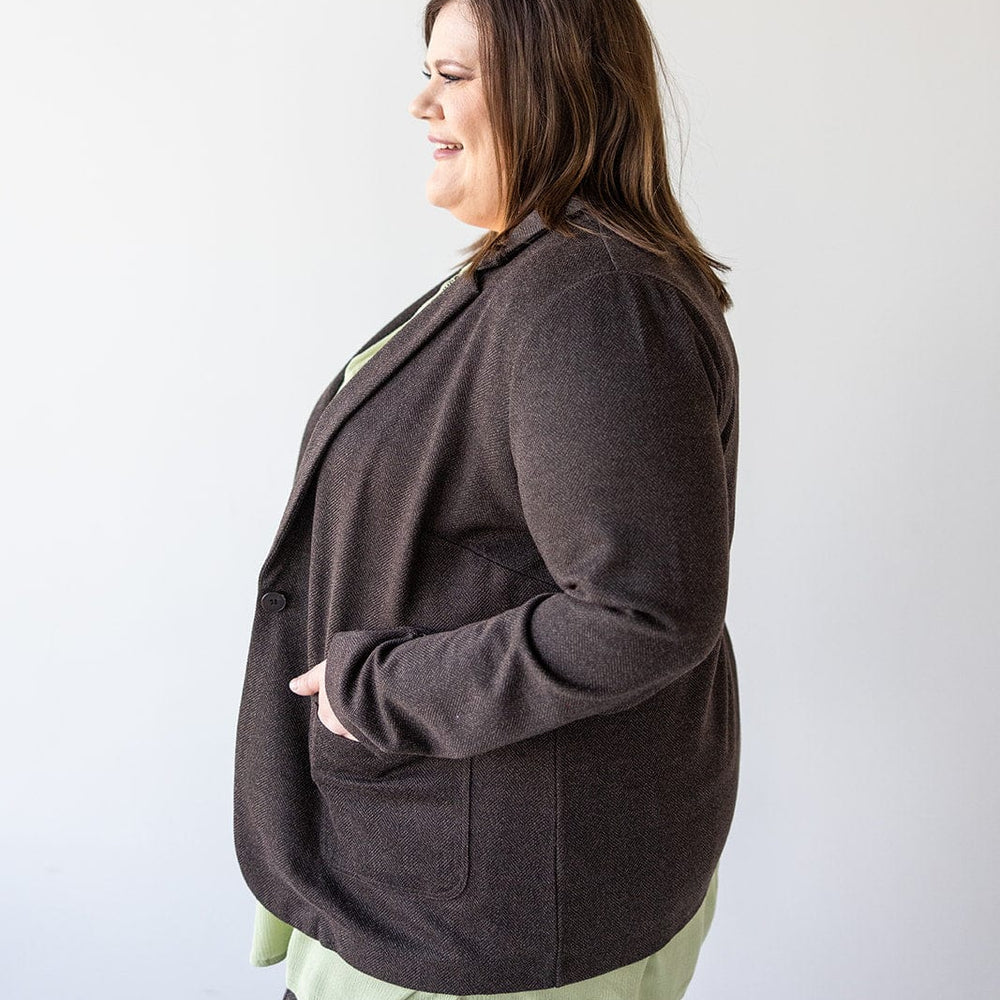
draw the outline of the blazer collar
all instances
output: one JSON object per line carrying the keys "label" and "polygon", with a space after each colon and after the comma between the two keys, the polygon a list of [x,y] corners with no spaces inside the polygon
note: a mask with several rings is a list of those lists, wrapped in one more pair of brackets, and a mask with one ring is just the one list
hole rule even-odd
{"label": "blazer collar", "polygon": [[[477,272],[492,268],[502,264],[543,232],[547,231],[537,211],[534,210],[508,232],[502,243],[495,247],[479,266]],[[567,203],[565,213],[566,217],[574,217],[586,211],[588,206],[579,196],[573,195]]]}
{"label": "blazer collar", "polygon": [[[425,344],[466,308],[481,293],[480,271],[499,266],[547,230],[537,212],[533,211],[511,230],[500,247],[486,259],[470,279],[458,276],[410,322],[420,307],[431,295],[433,290],[423,295],[371,337],[361,350],[373,344],[402,324],[402,329],[343,386],[346,362],[330,387],[337,389],[316,421],[297,467],[291,492],[264,567],[268,568],[304,497],[329,443],[351,415]],[[585,204],[575,196],[567,205],[567,215],[576,215],[585,210]]]}

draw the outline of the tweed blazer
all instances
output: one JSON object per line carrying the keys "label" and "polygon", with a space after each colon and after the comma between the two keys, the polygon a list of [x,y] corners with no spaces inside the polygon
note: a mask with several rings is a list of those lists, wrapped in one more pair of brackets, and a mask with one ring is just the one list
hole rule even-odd
{"label": "tweed blazer", "polygon": [[[705,278],[679,255],[660,259],[609,230],[575,197],[566,209],[575,234],[559,236],[532,212],[477,271],[461,275],[417,315],[437,284],[370,337],[369,346],[413,317],[344,387],[342,369],[316,402],[305,428],[290,496],[261,570],[236,734],[234,804],[235,848],[244,879],[266,908],[372,976],[416,990],[457,995],[555,988],[635,962],[662,947],[700,907],[729,832],[736,802],[740,736],[735,658],[725,620],[737,466],[739,364],[727,324]],[[332,733],[318,719],[318,698],[293,694],[287,681],[323,660],[332,709],[357,742]]]}

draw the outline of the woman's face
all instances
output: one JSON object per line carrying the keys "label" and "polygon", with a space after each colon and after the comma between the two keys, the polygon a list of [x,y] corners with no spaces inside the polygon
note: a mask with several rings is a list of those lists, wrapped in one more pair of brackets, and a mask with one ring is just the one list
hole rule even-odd
{"label": "woman's face", "polygon": [[434,167],[427,183],[427,197],[432,204],[449,210],[458,219],[468,224],[497,231],[502,229],[499,170],[492,144],[492,130],[484,98],[479,60],[477,29],[466,4],[460,0],[452,0],[438,13],[428,46],[424,75],[430,79],[425,88],[410,104],[410,114],[427,123],[429,137],[443,143],[462,146],[457,150],[438,151],[437,145],[431,145],[428,154],[434,156]]}

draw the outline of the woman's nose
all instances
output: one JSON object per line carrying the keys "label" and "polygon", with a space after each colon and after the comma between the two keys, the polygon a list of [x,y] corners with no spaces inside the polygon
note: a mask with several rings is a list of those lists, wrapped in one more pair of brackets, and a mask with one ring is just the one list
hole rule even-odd
{"label": "woman's nose", "polygon": [[430,107],[433,103],[428,97],[426,88],[410,102],[409,109],[409,113],[414,117],[418,119],[422,119],[430,116]]}

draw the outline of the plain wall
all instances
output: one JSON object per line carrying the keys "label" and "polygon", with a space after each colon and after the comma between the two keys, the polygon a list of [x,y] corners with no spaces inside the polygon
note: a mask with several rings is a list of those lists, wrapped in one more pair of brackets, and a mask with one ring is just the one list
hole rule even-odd
{"label": "plain wall", "polygon": [[[419,3],[4,0],[0,17],[0,433],[3,439],[3,638],[0,992],[5,997],[279,1000],[285,969],[248,966],[253,907],[231,847],[231,783],[235,725],[259,570],[285,503],[303,425],[315,399],[350,354],[380,326],[447,273],[478,232],[426,202],[427,128],[406,113],[423,82]],[[648,4],[675,86],[685,160],[673,179],[692,224],[710,252],[731,265],[729,323],[741,358],[741,460],[728,622],[738,661],[743,728],[740,798],[720,874],[717,916],[687,997],[752,1000],[984,999],[1000,992],[997,836],[1000,825],[998,482],[1000,260],[998,6],[982,1]]]}

